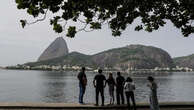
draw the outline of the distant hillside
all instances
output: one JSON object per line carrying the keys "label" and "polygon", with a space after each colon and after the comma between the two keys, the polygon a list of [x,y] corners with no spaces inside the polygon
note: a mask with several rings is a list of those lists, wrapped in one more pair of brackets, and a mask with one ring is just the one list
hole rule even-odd
{"label": "distant hillside", "polygon": [[27,63],[27,65],[32,65],[30,66],[39,65],[44,65],[42,64],[49,65],[75,65],[83,66],[98,67],[110,67],[116,69],[120,69],[124,70],[129,68],[148,69],[154,68],[157,67],[172,67],[174,66],[173,61],[168,53],[161,49],[155,47],[139,45],[130,45],[125,47],[112,49],[93,55],[85,55],[77,52],[73,52],[66,55],[62,57],[55,58],[50,60],[43,61],[32,63]]}
{"label": "distant hillside", "polygon": [[182,67],[188,67],[194,69],[194,54],[191,55],[182,57],[177,57],[173,59],[175,64],[176,65]]}
{"label": "distant hillside", "polygon": [[92,65],[91,60],[90,61],[91,56],[82,54],[83,53],[73,52],[71,53],[70,53],[64,56],[48,60],[44,61],[34,62],[24,64],[27,65],[31,66],[46,65],[67,65],[67,64],[72,66],[73,65],[83,66],[82,65],[88,66]]}
{"label": "distant hillside", "polygon": [[161,49],[155,47],[139,45],[130,45],[125,47],[113,49],[106,51],[93,55],[92,60],[98,66],[108,66],[112,67],[116,69],[122,69],[135,68],[142,69],[144,68],[149,69],[157,67],[172,67],[174,66],[173,61],[168,53]]}

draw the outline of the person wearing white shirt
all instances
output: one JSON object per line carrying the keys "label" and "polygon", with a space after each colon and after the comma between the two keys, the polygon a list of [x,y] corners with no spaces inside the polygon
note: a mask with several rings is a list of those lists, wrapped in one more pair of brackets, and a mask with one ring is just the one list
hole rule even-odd
{"label": "person wearing white shirt", "polygon": [[132,78],[128,77],[127,78],[127,79],[124,85],[125,94],[126,96],[127,102],[129,109],[130,110],[130,98],[132,101],[134,110],[136,110],[135,95],[134,97],[135,84],[133,82]]}

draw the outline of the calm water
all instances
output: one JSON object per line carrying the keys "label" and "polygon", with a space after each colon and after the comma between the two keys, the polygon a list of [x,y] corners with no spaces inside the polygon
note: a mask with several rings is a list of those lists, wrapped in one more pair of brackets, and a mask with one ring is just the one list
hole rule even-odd
{"label": "calm water", "polygon": [[[79,91],[77,77],[76,79],[77,72],[57,72],[35,71],[29,71],[7,70],[0,70],[0,102],[64,102],[64,103],[68,102],[72,102],[77,103]],[[158,90],[159,100],[160,102],[171,101],[194,101],[194,73],[174,73],[170,74],[166,74],[160,75],[155,76],[157,82],[159,86]],[[135,93],[137,102],[148,102],[148,92],[149,90],[147,86],[146,76],[132,76],[136,85],[136,89]],[[87,73],[88,80],[88,84],[86,92],[85,97],[86,102],[95,103],[95,91],[93,87],[91,81],[92,83],[93,78],[96,73]],[[109,100],[108,87],[106,87],[105,94],[105,99],[107,103]]]}

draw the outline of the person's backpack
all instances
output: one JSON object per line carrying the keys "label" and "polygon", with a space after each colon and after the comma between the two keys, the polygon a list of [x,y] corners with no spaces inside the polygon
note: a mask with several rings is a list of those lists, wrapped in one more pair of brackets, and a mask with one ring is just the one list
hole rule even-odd
{"label": "person's backpack", "polygon": [[87,78],[85,77],[83,77],[82,80],[84,86],[88,85],[87,84]]}

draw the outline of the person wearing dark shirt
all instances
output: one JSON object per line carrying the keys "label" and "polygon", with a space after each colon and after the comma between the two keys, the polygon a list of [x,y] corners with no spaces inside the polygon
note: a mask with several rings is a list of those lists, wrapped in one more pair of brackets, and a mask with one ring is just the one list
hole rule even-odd
{"label": "person wearing dark shirt", "polygon": [[104,89],[106,85],[105,80],[106,82],[106,79],[104,75],[103,76],[102,71],[100,68],[98,71],[98,74],[94,77],[93,84],[96,89],[96,106],[98,106],[98,102],[99,92],[101,94],[102,106],[104,106]]}
{"label": "person wearing dark shirt", "polygon": [[117,104],[120,105],[120,97],[123,105],[124,103],[124,93],[123,93],[125,78],[122,76],[121,76],[120,72],[117,72],[116,85],[116,90],[117,100]]}
{"label": "person wearing dark shirt", "polygon": [[79,72],[77,77],[79,81],[79,86],[80,90],[79,97],[79,103],[81,104],[85,103],[83,101],[83,99],[85,93],[87,82],[87,78],[85,72],[85,67],[82,67],[81,71]]}
{"label": "person wearing dark shirt", "polygon": [[158,87],[155,81],[154,77],[150,76],[149,75],[147,79],[149,82],[149,84],[147,85],[150,89],[149,102],[150,100],[150,110],[160,110],[157,96],[157,89]]}
{"label": "person wearing dark shirt", "polygon": [[106,81],[107,85],[108,83],[109,89],[110,101],[110,105],[114,104],[114,93],[115,79],[113,77],[112,73],[109,73],[109,77]]}

